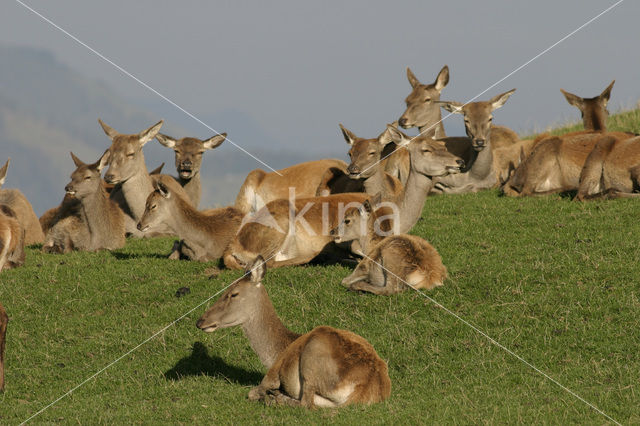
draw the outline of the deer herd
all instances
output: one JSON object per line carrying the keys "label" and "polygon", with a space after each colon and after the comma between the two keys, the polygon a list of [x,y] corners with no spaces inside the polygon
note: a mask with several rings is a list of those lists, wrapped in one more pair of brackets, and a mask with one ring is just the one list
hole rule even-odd
{"label": "deer herd", "polygon": [[[632,133],[606,131],[607,105],[614,82],[598,96],[585,99],[560,89],[569,103],[581,111],[584,130],[557,136],[546,134],[523,141],[512,129],[492,124],[493,111],[504,106],[515,88],[485,101],[463,103],[439,100],[449,81],[449,68],[444,66],[432,84],[422,84],[408,68],[406,73],[412,89],[403,114],[374,138],[360,138],[341,124],[340,128],[348,146],[349,164],[337,159],[310,161],[273,172],[254,170],[246,177],[233,206],[199,210],[202,187],[200,171],[204,152],[221,146],[227,134],[216,135],[206,140],[189,137],[178,139],[160,133],[162,121],[138,133],[125,135],[98,120],[111,143],[98,160],[89,164],[70,153],[75,167],[61,203],[37,218],[27,198],[17,189],[0,189],[0,271],[21,266],[25,260],[24,245],[41,244],[45,253],[64,253],[73,250],[111,250],[123,247],[128,237],[176,236],[169,258],[199,261],[222,261],[227,268],[246,271],[197,321],[197,327],[206,332],[239,324],[268,372],[260,384],[249,392],[249,399],[275,404],[300,405],[311,408],[383,401],[390,395],[391,385],[386,364],[365,339],[351,332],[322,325],[301,336],[287,329],[280,321],[263,285],[266,268],[305,264],[313,260],[349,262],[357,266],[341,283],[350,290],[389,295],[408,289],[430,289],[443,285],[448,272],[435,248],[421,237],[408,234],[420,217],[429,194],[460,194],[499,187],[507,197],[575,191],[577,200],[640,196],[640,139]],[[147,170],[142,147],[154,139],[175,152],[176,177]],[[442,124],[441,108],[464,117],[466,137],[448,137]],[[7,315],[0,304],[0,390],[4,389],[4,355]],[[0,170],[0,187],[4,183],[10,160]],[[416,127],[421,132],[414,138],[401,130]]]}

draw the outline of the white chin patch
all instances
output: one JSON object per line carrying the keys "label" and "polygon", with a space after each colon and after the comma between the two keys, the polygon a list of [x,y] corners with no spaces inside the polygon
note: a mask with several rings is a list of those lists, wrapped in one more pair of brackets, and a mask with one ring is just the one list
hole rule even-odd
{"label": "white chin patch", "polygon": [[210,333],[216,330],[217,328],[217,326],[212,326],[208,327],[204,329],[201,330],[208,333]]}

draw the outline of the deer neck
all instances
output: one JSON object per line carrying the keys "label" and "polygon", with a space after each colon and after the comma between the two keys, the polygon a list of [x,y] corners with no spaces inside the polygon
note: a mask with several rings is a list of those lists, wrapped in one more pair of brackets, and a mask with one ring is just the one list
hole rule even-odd
{"label": "deer neck", "polygon": [[94,192],[81,200],[82,208],[89,232],[92,246],[94,246],[98,243],[98,239],[102,236],[110,235],[113,231],[110,227],[110,224],[107,216],[110,210],[110,201],[106,192],[101,184],[99,188]]}
{"label": "deer neck", "polygon": [[468,171],[470,177],[480,180],[487,178],[490,175],[494,174],[493,163],[493,152],[489,138],[488,137],[487,144],[481,152],[473,151]]}
{"label": "deer neck", "polygon": [[406,233],[412,228],[421,216],[423,207],[428,193],[432,190],[433,183],[431,178],[415,171],[412,166],[404,190],[404,194],[400,204],[400,225],[399,229],[400,233]]}
{"label": "deer neck", "polygon": [[300,335],[292,332],[283,325],[276,312],[266,292],[263,288],[259,303],[251,319],[243,324],[242,327],[249,341],[252,348],[256,353],[263,364],[266,368],[271,368],[278,357],[293,341],[297,339]]}
{"label": "deer neck", "polygon": [[134,216],[133,218],[136,222],[140,220],[144,212],[146,200],[148,196],[153,190],[153,186],[151,178],[144,164],[144,157],[142,157],[142,165],[133,176],[122,183],[121,187],[123,195],[129,209]]}
{"label": "deer neck", "polygon": [[174,194],[173,197],[175,197],[171,205],[170,213],[165,221],[166,224],[179,238],[188,242],[192,242],[204,248],[211,243],[211,235],[207,232],[202,232],[206,225],[206,216],[197,210],[186,200]]}
{"label": "deer neck", "polygon": [[375,173],[371,176],[364,180],[363,185],[366,193],[373,196],[380,192],[382,193],[383,198],[387,195],[385,189],[385,178],[384,173],[380,164],[375,166],[377,169]]}
{"label": "deer neck", "polygon": [[375,214],[372,214],[367,224],[367,231],[365,235],[361,235],[358,240],[363,253],[368,254],[372,248],[384,238],[384,236],[378,235],[374,227],[374,224],[376,220]]}
{"label": "deer neck", "polygon": [[199,171],[194,174],[192,178],[188,179],[184,179],[180,177],[177,178],[179,184],[183,187],[185,191],[189,196],[193,206],[197,208],[199,204],[201,196],[201,183]]}
{"label": "deer neck", "polygon": [[441,114],[440,112],[438,118],[438,122],[435,126],[433,125],[428,125],[422,126],[418,128],[421,135],[426,136],[430,136],[435,139],[440,139],[446,137],[444,126],[442,120]]}
{"label": "deer neck", "polygon": [[600,114],[596,111],[592,111],[589,113],[584,115],[583,123],[585,130],[602,131],[606,131],[606,121],[602,114]]}

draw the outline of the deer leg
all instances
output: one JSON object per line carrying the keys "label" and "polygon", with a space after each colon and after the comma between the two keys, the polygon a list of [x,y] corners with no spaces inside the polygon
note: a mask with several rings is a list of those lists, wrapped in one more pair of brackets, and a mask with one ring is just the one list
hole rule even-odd
{"label": "deer leg", "polygon": [[301,406],[301,401],[291,397],[280,391],[281,390],[270,390],[264,398],[265,404],[268,405],[296,406]]}
{"label": "deer leg", "polygon": [[182,243],[182,241],[180,241],[176,240],[175,242],[174,240],[173,246],[169,255],[168,254],[168,259],[174,260],[178,260],[180,259],[180,255]]}
{"label": "deer leg", "polygon": [[349,289],[354,283],[361,281],[366,280],[369,275],[368,266],[365,259],[358,264],[353,272],[348,276],[342,280],[341,284]]}
{"label": "deer leg", "polygon": [[268,393],[272,393],[279,390],[281,384],[280,379],[280,370],[282,365],[282,361],[280,358],[269,370],[259,385],[251,389],[248,395],[249,400],[265,400]]}
{"label": "deer leg", "polygon": [[7,324],[9,319],[2,305],[0,303],[0,392],[4,392],[4,385],[5,381],[4,372],[4,360],[5,344],[6,332]]}

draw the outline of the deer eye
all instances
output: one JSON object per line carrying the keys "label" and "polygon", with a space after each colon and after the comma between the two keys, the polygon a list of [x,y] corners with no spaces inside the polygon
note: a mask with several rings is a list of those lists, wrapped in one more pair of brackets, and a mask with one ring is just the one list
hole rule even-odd
{"label": "deer eye", "polygon": [[135,153],[130,153],[126,154],[127,157],[130,158],[134,157]]}
{"label": "deer eye", "polygon": [[375,151],[372,151],[367,154],[370,156],[374,156],[375,155]]}
{"label": "deer eye", "polygon": [[240,294],[238,293],[233,293],[229,296],[232,298],[234,298],[238,296]]}
{"label": "deer eye", "polygon": [[430,102],[431,101],[431,97],[426,97],[428,98],[425,98],[424,102]]}
{"label": "deer eye", "polygon": [[349,219],[347,219],[344,221],[345,225],[349,225],[351,222],[351,220]]}
{"label": "deer eye", "polygon": [[91,176],[87,176],[83,179],[86,180],[90,180],[91,178]]}
{"label": "deer eye", "polygon": [[157,208],[157,204],[155,204],[151,206],[150,210],[155,210]]}

